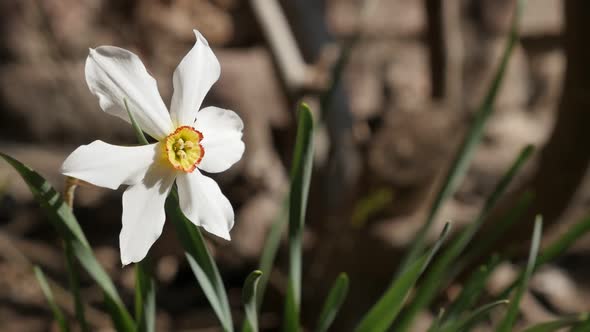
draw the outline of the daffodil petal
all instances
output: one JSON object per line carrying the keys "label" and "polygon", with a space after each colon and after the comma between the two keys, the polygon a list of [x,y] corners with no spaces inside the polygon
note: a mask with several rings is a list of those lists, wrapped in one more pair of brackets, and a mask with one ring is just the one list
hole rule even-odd
{"label": "daffodil petal", "polygon": [[157,144],[129,147],[113,145],[97,140],[88,145],[82,145],[69,155],[62,165],[61,172],[65,175],[77,178],[101,187],[116,189],[122,184],[134,184],[142,180],[150,166],[158,156],[159,151]]}
{"label": "daffodil petal", "polygon": [[130,122],[129,117],[125,108],[124,100],[127,100],[129,108],[140,127],[151,136],[159,140],[174,130],[166,107],[159,93],[155,79],[150,75],[137,55],[124,49],[112,46],[102,46],[95,49],[90,49],[85,68],[86,80],[91,92],[98,97],[101,108],[106,112]]}
{"label": "daffodil petal", "polygon": [[122,229],[120,235],[120,248],[121,260],[124,265],[134,262],[139,262],[144,258],[152,245],[158,239],[161,234],[165,220],[165,213],[164,204],[174,182],[175,174],[170,169],[154,163],[147,173],[143,181],[127,188],[123,195]]}
{"label": "daffodil petal", "polygon": [[176,69],[173,76],[173,85],[174,91],[171,104],[171,114],[172,120],[176,126],[192,125],[198,110],[200,109],[203,100],[213,84],[220,78],[220,65],[217,59],[205,38],[196,30],[194,31],[197,40],[193,47],[180,63]]}
{"label": "daffodil petal", "polygon": [[235,112],[215,107],[207,107],[198,112],[196,121],[194,127],[204,135],[201,143],[204,149],[204,156],[198,167],[206,172],[215,173],[225,171],[235,163],[240,160],[244,152],[245,147],[242,138],[243,123],[241,119]]}
{"label": "daffodil petal", "polygon": [[234,211],[228,199],[224,196],[216,182],[212,179],[203,175],[197,170],[191,173],[183,173],[178,175],[176,182],[178,187],[180,206],[184,214],[195,224],[202,227],[208,232],[224,239],[230,240],[230,236],[229,232],[233,226],[234,222]]}

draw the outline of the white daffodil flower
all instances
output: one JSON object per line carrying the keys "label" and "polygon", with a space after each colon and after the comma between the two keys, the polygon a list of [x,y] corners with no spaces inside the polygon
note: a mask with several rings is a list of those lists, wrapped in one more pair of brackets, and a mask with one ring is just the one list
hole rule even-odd
{"label": "white daffodil flower", "polygon": [[106,112],[131,122],[125,106],[125,99],[140,128],[159,142],[150,145],[127,147],[108,144],[99,140],[79,147],[66,159],[62,167],[62,173],[102,187],[116,189],[123,184],[128,186],[123,195],[122,230],[120,234],[121,261],[124,265],[142,260],[161,233],[165,220],[164,203],[175,181],[178,188],[180,207],[185,215],[195,224],[217,236],[229,240],[229,233],[234,223],[234,210],[214,180],[204,175],[200,171],[215,173],[224,171],[241,159],[244,149],[242,138],[243,122],[237,114],[231,111],[215,107],[200,108],[205,95],[220,76],[220,64],[203,36],[195,30],[197,42],[176,68],[173,77],[173,96],[169,113],[158,91],[155,79],[149,74],[138,56],[124,49],[111,46],[103,46],[90,50],[85,67],[86,81],[92,93],[98,97],[101,108]]}

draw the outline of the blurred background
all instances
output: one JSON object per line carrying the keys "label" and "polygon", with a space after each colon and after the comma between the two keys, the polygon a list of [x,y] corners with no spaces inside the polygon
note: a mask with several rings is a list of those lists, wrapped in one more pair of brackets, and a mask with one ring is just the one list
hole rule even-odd
{"label": "blurred background", "polygon": [[[340,271],[349,272],[352,289],[334,330],[347,332],[388,285],[407,245],[424,221],[434,195],[491,82],[505,44],[514,7],[514,0],[111,0],[0,0],[0,149],[37,170],[60,190],[65,180],[58,172],[62,162],[77,146],[98,139],[114,144],[135,144],[133,128],[117,118],[104,114],[85,83],[83,68],[89,47],[116,45],[137,53],[157,82],[167,104],[172,94],[172,71],[194,43],[193,27],[203,32],[221,63],[222,74],[204,103],[234,110],[244,119],[246,151],[242,160],[228,171],[214,176],[234,206],[237,218],[230,243],[211,238],[210,247],[220,267],[236,317],[241,316],[240,291],[244,278],[257,266],[269,227],[279,216],[288,187],[288,178],[295,133],[295,104],[303,98],[317,111],[316,154],[306,229],[303,307],[303,323],[314,323],[330,285]],[[525,8],[519,43],[513,53],[493,114],[467,173],[456,194],[442,207],[429,238],[436,239],[444,221],[452,220],[457,231],[474,218],[497,181],[525,144],[535,144],[537,151],[485,225],[489,227],[526,192],[534,192],[534,201],[515,229],[492,246],[489,253],[510,248],[515,264],[502,264],[488,286],[491,293],[511,281],[525,255],[535,213],[545,216],[544,243],[558,236],[590,209],[590,182],[587,171],[590,154],[590,44],[585,38],[590,28],[590,2],[583,0],[534,0]],[[61,243],[24,184],[6,163],[0,163],[0,331],[48,331],[56,329],[49,309],[29,267],[31,263],[39,264],[62,291],[56,290],[57,301],[73,316]],[[194,280],[172,228],[168,225],[151,251],[158,284],[158,331],[217,331],[217,320]],[[546,266],[532,278],[531,289],[523,301],[523,322],[538,322],[561,314],[590,310],[590,237],[583,238],[556,263]],[[122,193],[83,185],[76,193],[75,212],[101,263],[110,273],[128,303],[133,303],[133,267],[121,268],[118,249]],[[269,331],[279,330],[286,279],[286,251],[281,246],[263,307],[260,326]],[[111,322],[101,310],[102,293],[83,275],[83,298],[91,307],[86,316],[95,329],[109,329]],[[333,87],[331,101],[323,98],[343,50],[345,54],[341,81]],[[453,285],[441,295],[440,304],[457,293]],[[419,319],[427,328],[438,308]]]}

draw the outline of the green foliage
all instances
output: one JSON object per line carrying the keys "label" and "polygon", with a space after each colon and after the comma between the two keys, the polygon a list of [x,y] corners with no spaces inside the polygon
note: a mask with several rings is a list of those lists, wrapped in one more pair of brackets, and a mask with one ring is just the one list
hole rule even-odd
{"label": "green foliage", "polygon": [[81,299],[79,287],[79,280],[78,273],[76,267],[75,261],[74,254],[71,241],[65,241],[64,246],[64,251],[66,259],[66,267],[68,274],[68,280],[70,285],[70,289],[74,298],[75,310],[76,317],[80,326],[81,331],[89,331],[88,325],[85,316],[85,310]]}
{"label": "green foliage", "polygon": [[66,321],[65,317],[63,313],[57,304],[54,299],[53,293],[49,285],[43,272],[38,266],[34,266],[33,270],[43,293],[52,311],[54,318],[58,324],[61,332],[69,332],[69,328]]}
{"label": "green foliage", "polygon": [[567,327],[571,327],[588,319],[588,314],[582,314],[566,317],[552,321],[542,323],[529,327],[521,332],[554,332]]}
{"label": "green foliage", "polygon": [[299,331],[299,319],[301,292],[302,258],[302,239],[309,187],[311,179],[313,156],[313,120],[311,112],[307,105],[302,103],[298,110],[298,127],[293,162],[291,173],[291,180],[289,212],[289,282],[287,292],[285,311],[285,331]]}
{"label": "green foliage", "polygon": [[518,314],[519,304],[528,284],[528,282],[534,270],[541,240],[542,228],[542,216],[536,216],[535,224],[528,262],[523,276],[520,281],[515,293],[512,298],[511,303],[505,317],[496,330],[498,332],[507,332],[511,331]]}
{"label": "green foliage", "polygon": [[444,332],[450,332],[463,331],[467,330],[474,324],[482,318],[486,316],[490,311],[498,306],[509,304],[509,300],[501,300],[499,301],[493,302],[482,306],[465,315],[464,317],[454,322],[447,324],[444,328],[439,331]]}
{"label": "green foliage", "polygon": [[489,89],[480,107],[475,116],[475,119],[459,149],[444,179],[443,184],[436,197],[425,222],[415,239],[409,251],[401,265],[398,271],[403,271],[406,267],[420,255],[424,248],[426,235],[444,202],[455,192],[458,185],[466,172],[475,150],[483,135],[485,126],[490,117],[493,112],[495,100],[497,96],[513,49],[518,39],[518,28],[524,5],[524,0],[518,0],[517,7],[513,20],[510,34],[500,64]]}
{"label": "green foliage", "polygon": [[387,206],[391,204],[393,200],[393,194],[391,188],[380,188],[359,201],[354,208],[353,213],[351,219],[351,224],[356,227],[360,227],[364,225],[368,220],[372,216],[382,210]]}
{"label": "green foliage", "polygon": [[259,309],[263,301],[266,288],[281,241],[281,236],[287,223],[289,207],[289,201],[287,197],[284,201],[279,215],[273,223],[266,239],[259,264],[259,269],[262,273],[262,275],[259,282],[257,295],[258,297],[257,304]]}
{"label": "green foliage", "polygon": [[63,200],[61,195],[40,175],[36,172],[15,159],[0,152],[0,156],[5,160],[18,172],[29,187],[34,197],[44,210],[49,219],[60,235],[65,241],[69,241],[74,255],[82,266],[104,291],[106,304],[109,309],[113,322],[119,331],[135,331],[135,324],[129,313],[125,307],[112,281],[96,259],[77,221],[70,208]]}
{"label": "green foliage", "polygon": [[125,108],[128,115],[138,141],[141,145],[145,145],[149,144],[144,134],[139,125],[136,121],[134,116],[130,109],[126,98],[123,99]]}
{"label": "green foliage", "polygon": [[450,306],[444,316],[444,320],[449,324],[453,324],[454,321],[458,319],[459,315],[463,313],[475,305],[481,294],[484,291],[485,285],[489,277],[499,263],[500,260],[498,255],[493,255],[488,263],[482,266],[472,274],[464,285],[462,290],[454,302]]}
{"label": "green foliage", "polygon": [[[390,285],[363,317],[356,327],[356,332],[375,332],[393,330],[403,332],[410,329],[418,313],[429,308],[439,292],[504,234],[519,220],[533,199],[532,193],[525,193],[507,216],[499,221],[480,243],[474,244],[469,253],[464,252],[515,176],[532,153],[532,146],[527,146],[500,180],[475,220],[466,227],[435,257],[449,234],[449,224],[445,225],[439,240],[427,251],[426,236],[443,204],[452,196],[464,176],[490,116],[512,51],[517,41],[518,24],[522,14],[523,0],[519,0],[507,44],[491,85],[475,116],[473,124],[459,148],[429,211],[425,221]],[[302,284],[302,241],[310,182],[312,173],[314,121],[307,105],[301,104],[298,109],[298,127],[291,174],[291,187],[282,212],[273,225],[266,241],[259,267],[246,278],[242,291],[245,315],[242,332],[255,332],[259,330],[259,311],[284,228],[288,227],[289,272],[284,311],[284,331],[295,332],[302,330],[300,320]],[[112,281],[96,259],[71,209],[49,183],[37,173],[10,156],[0,153],[1,157],[19,172],[63,240],[69,279],[78,321],[82,331],[88,330],[79,290],[75,259],[104,292],[105,305],[118,331],[154,331],[156,314],[155,285],[146,261],[136,264],[135,321],[128,312]],[[495,308],[507,305],[506,313],[495,331],[502,332],[512,331],[519,312],[520,301],[535,270],[563,253],[579,238],[590,231],[590,217],[583,218],[538,255],[542,228],[541,218],[537,217],[527,264],[517,279],[490,303],[481,305],[486,283],[494,269],[505,259],[501,254],[490,257],[487,263],[467,277],[458,296],[442,310],[432,324],[428,332],[469,331]],[[180,210],[177,189],[173,188],[165,204],[167,217],[172,221],[196,279],[225,332],[234,332],[232,313],[225,288],[217,266],[208,249],[201,231]],[[316,332],[328,332],[345,301],[349,288],[349,277],[343,272],[335,281],[318,316]],[[572,332],[590,331],[590,319],[586,314],[565,317],[526,328],[523,332],[549,332],[570,327]],[[392,202],[392,193],[385,188],[358,202],[352,221],[356,225],[364,223],[368,216]],[[61,331],[69,331],[69,327],[40,268],[35,267],[34,272]],[[321,113],[329,109],[344,66],[348,60],[353,38],[333,70],[331,87],[321,98]],[[124,99],[126,109],[140,145],[149,143]],[[414,295],[410,304],[404,307],[412,291]]]}
{"label": "green foliage", "polygon": [[587,313],[586,316],[586,318],[580,323],[576,325],[572,328],[570,332],[585,332],[590,331],[590,315],[589,317]]}
{"label": "green foliage", "polygon": [[357,332],[372,332],[387,331],[401,310],[406,299],[413,286],[424,271],[446,238],[451,225],[447,223],[444,228],[440,237],[431,250],[418,259],[413,261],[409,267],[400,277],[393,281],[391,285],[375,305],[368,312],[361,321],[355,330]]}
{"label": "green foliage", "polygon": [[349,283],[349,279],[346,273],[341,273],[336,280],[330,291],[328,296],[323,306],[323,308],[319,316],[316,332],[323,332],[327,331],[333,322],[348,293]]}
{"label": "green foliage", "polygon": [[156,301],[155,296],[156,288],[154,279],[147,272],[146,262],[147,258],[143,261],[135,264],[136,281],[135,290],[135,316],[138,326],[138,331],[155,332]]}
{"label": "green foliage", "polygon": [[533,147],[529,145],[523,149],[512,165],[502,177],[493,191],[485,203],[483,208],[475,221],[465,228],[457,239],[451,242],[448,248],[446,248],[430,269],[417,291],[417,294],[414,300],[406,311],[400,323],[397,327],[399,331],[406,331],[410,326],[415,316],[422,310],[429,305],[436,295],[440,288],[444,286],[443,280],[447,279],[447,273],[451,265],[454,261],[464,250],[490,213],[514,177],[531,155],[533,151]]}
{"label": "green foliage", "polygon": [[233,331],[233,322],[225,288],[217,267],[207,248],[200,230],[182,213],[179,204],[177,191],[173,189],[166,202],[166,211],[168,218],[172,220],[174,224],[179,238],[186,252],[186,256],[190,266],[196,278],[204,293],[221,323],[224,331]]}
{"label": "green foliage", "polygon": [[261,271],[256,270],[249,275],[244,283],[244,286],[242,290],[242,299],[244,306],[246,316],[245,323],[244,331],[258,332],[258,320],[257,291],[258,286],[260,278],[262,275]]}

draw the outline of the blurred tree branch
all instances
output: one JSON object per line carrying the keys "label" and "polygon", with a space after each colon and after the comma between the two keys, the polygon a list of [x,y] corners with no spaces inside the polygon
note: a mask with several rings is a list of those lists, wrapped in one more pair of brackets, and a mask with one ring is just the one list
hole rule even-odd
{"label": "blurred tree branch", "polygon": [[433,98],[446,101],[450,107],[460,107],[461,103],[462,81],[463,43],[461,25],[461,0],[424,0],[424,4],[427,17],[427,34],[429,49],[429,55]]}

